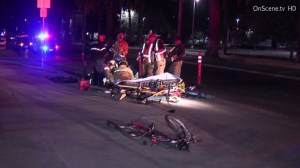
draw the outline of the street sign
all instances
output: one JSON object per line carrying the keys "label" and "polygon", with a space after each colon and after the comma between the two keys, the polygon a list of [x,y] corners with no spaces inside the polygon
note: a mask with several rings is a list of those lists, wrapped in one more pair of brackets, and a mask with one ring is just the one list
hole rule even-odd
{"label": "street sign", "polygon": [[51,6],[51,0],[37,0],[37,8],[50,8]]}

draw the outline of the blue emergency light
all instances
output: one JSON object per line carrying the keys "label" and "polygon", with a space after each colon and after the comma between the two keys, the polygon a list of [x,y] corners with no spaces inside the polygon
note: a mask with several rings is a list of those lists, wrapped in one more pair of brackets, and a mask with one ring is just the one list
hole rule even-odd
{"label": "blue emergency light", "polygon": [[45,52],[49,50],[47,49],[50,48],[46,45],[45,44],[42,48]]}

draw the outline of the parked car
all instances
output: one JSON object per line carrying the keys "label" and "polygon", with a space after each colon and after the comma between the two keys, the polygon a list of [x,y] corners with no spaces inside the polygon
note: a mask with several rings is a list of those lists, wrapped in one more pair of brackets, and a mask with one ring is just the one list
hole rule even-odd
{"label": "parked car", "polygon": [[19,51],[21,51],[27,49],[31,50],[33,45],[33,41],[31,37],[28,35],[21,35],[17,37],[15,41],[15,49]]}
{"label": "parked car", "polygon": [[48,39],[43,46],[43,50],[49,53],[53,53],[54,54],[58,52],[59,52],[60,48],[61,47],[57,41],[58,40],[52,39]]}
{"label": "parked car", "polygon": [[0,37],[0,49],[6,49],[6,37]]}

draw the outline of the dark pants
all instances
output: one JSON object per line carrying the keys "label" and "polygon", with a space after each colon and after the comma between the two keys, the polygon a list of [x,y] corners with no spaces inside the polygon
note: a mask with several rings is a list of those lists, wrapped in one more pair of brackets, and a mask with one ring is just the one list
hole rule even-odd
{"label": "dark pants", "polygon": [[169,70],[169,72],[179,77],[180,77],[181,73],[181,69],[183,61],[176,61],[178,62],[173,62],[170,67]]}
{"label": "dark pants", "polygon": [[85,66],[83,71],[85,80],[86,79],[90,79],[90,84],[95,86],[99,85],[98,86],[102,85],[102,80],[104,76],[104,58],[97,58],[99,59],[87,61],[87,65]]}
{"label": "dark pants", "polygon": [[153,76],[153,64],[152,63],[148,63],[144,61],[142,65],[143,72],[142,77],[146,77]]}

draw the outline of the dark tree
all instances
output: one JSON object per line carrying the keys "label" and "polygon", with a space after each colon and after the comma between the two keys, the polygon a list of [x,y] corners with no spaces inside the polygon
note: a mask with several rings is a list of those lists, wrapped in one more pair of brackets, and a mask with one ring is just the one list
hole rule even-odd
{"label": "dark tree", "polygon": [[[298,24],[298,28],[296,29],[298,30],[297,35],[297,51],[296,58],[296,62],[300,62],[300,10],[297,10],[297,14],[298,18],[297,20]],[[297,6],[298,9],[300,6],[300,1],[298,1]]]}

